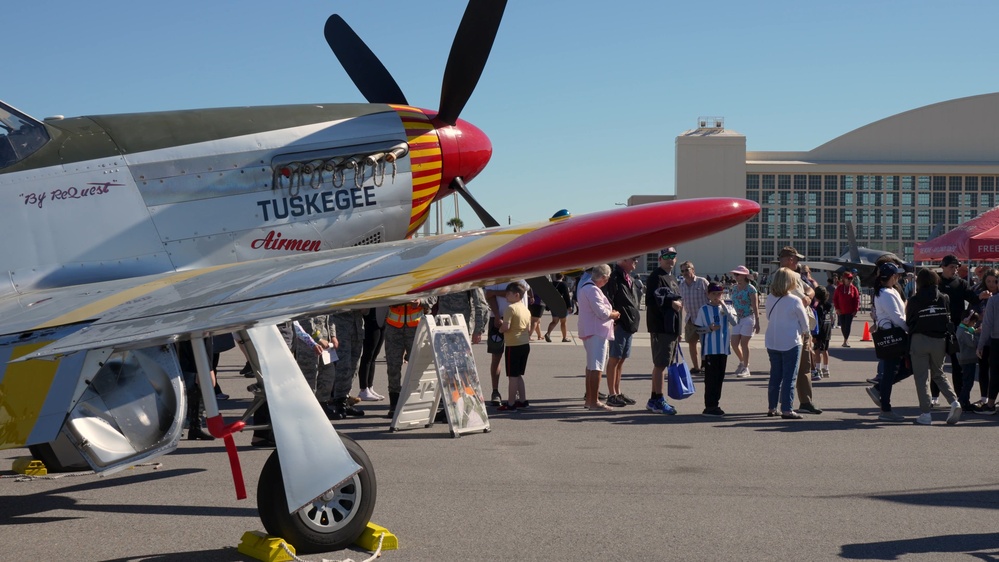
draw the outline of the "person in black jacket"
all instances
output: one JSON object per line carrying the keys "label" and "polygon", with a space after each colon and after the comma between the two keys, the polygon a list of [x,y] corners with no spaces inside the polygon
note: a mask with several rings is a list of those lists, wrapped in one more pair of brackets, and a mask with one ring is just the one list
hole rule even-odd
{"label": "person in black jacket", "polygon": [[944,397],[950,404],[950,413],[947,419],[947,424],[955,424],[960,418],[962,409],[957,396],[943,373],[943,365],[945,354],[945,339],[949,331],[954,328],[950,325],[950,310],[952,310],[949,297],[938,289],[940,281],[936,273],[928,269],[921,269],[917,275],[916,282],[916,293],[906,302],[906,321],[909,327],[910,341],[910,355],[921,415],[917,418],[916,423],[926,425],[931,423],[931,406],[930,378],[937,385]]}
{"label": "person in black jacket", "polygon": [[606,369],[607,373],[608,397],[605,404],[614,407],[633,405],[637,402],[621,392],[620,385],[624,362],[631,354],[632,336],[640,327],[639,299],[639,288],[630,273],[636,269],[640,257],[620,259],[613,268],[608,282],[602,289],[615,311],[619,312],[620,317],[614,321],[614,340],[609,343],[609,356]]}
{"label": "person in black jacket", "polygon": [[548,327],[544,338],[546,342],[551,342],[551,334],[556,326],[560,326],[563,342],[570,342],[567,329],[567,315],[573,308],[573,301],[565,277],[562,273],[556,273],[555,276],[554,286],[566,305],[567,312],[561,315],[552,309],[552,319]]}
{"label": "person in black jacket", "polygon": [[[942,273],[939,278],[939,290],[949,297],[949,306],[951,330],[955,330],[965,316],[966,303],[974,308],[979,304],[980,298],[986,299],[990,294],[986,291],[978,295],[971,289],[967,281],[956,274],[961,265],[960,259],[953,255],[946,255],[941,262]],[[963,371],[955,354],[949,356],[952,370],[952,377],[954,388],[963,388]]]}
{"label": "person in black jacket", "polygon": [[672,415],[676,414],[675,408],[666,402],[663,392],[663,380],[665,371],[672,361],[681,332],[682,301],[680,297],[678,283],[672,272],[676,262],[677,253],[673,246],[659,251],[659,266],[650,273],[646,289],[646,310],[647,328],[650,334],[653,359],[652,382],[652,393],[646,407],[650,412]]}

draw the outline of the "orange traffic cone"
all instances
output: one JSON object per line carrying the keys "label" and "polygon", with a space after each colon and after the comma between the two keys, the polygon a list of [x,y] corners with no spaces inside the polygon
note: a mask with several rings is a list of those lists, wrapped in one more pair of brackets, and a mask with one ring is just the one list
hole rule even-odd
{"label": "orange traffic cone", "polygon": [[865,322],[863,331],[862,340],[860,341],[868,342],[872,341],[869,324],[869,322]]}

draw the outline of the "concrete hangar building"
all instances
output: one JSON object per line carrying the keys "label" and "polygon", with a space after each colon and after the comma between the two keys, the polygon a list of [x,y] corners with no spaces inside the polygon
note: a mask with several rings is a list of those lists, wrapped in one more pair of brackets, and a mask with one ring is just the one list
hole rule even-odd
{"label": "concrete hangar building", "polygon": [[[891,251],[911,262],[915,243],[926,240],[935,227],[942,224],[943,233],[999,204],[999,92],[942,102],[901,113],[856,129],[807,152],[747,152],[745,135],[726,129],[722,118],[700,118],[697,127],[676,137],[676,199],[707,197],[742,197],[759,202],[763,211],[743,225],[709,237],[679,245],[679,260],[691,259],[701,275],[725,272],[742,263],[759,272],[774,271],[777,251],[790,244],[812,260],[840,257],[848,249],[846,221],[854,223],[858,246]],[[639,204],[644,197],[635,195],[628,204]],[[650,268],[657,264],[651,255]]]}

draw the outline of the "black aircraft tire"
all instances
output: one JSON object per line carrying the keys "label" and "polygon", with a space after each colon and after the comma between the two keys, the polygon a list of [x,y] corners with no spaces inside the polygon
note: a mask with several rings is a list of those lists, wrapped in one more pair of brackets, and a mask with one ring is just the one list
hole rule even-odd
{"label": "black aircraft tire", "polygon": [[271,454],[261,471],[257,491],[257,501],[260,518],[268,534],[282,538],[294,546],[298,553],[309,554],[343,549],[351,545],[365,529],[371,517],[376,500],[377,486],[372,464],[364,450],[352,438],[340,436],[354,461],[362,467],[361,471],[343,485],[295,513],[289,514],[277,451]]}

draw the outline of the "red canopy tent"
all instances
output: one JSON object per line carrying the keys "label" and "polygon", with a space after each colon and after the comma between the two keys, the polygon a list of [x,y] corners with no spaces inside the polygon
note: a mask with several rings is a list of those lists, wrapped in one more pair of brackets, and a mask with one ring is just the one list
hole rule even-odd
{"label": "red canopy tent", "polygon": [[999,259],[999,206],[961,224],[949,232],[930,240],[916,244],[914,250],[914,261],[937,261],[949,254],[954,255],[962,260],[986,260]]}
{"label": "red canopy tent", "polygon": [[972,236],[969,242],[969,259],[973,260],[992,261],[999,260],[999,226],[997,226],[978,234]]}

